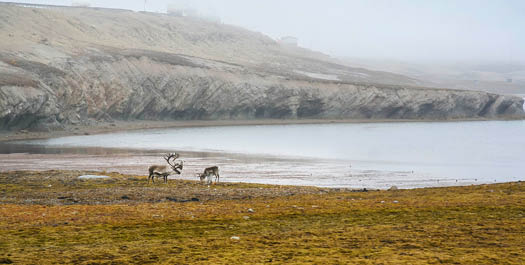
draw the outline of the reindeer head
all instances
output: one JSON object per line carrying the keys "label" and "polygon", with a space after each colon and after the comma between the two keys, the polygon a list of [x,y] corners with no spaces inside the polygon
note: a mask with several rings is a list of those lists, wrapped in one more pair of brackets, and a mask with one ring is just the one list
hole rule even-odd
{"label": "reindeer head", "polygon": [[204,181],[206,179],[207,175],[204,173],[197,173],[196,176],[201,180],[199,181]]}

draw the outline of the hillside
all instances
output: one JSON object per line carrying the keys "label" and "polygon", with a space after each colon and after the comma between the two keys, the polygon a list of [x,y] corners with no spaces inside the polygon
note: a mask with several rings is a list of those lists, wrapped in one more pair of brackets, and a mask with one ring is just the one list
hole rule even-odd
{"label": "hillside", "polygon": [[401,62],[393,60],[377,60],[358,58],[340,58],[340,62],[345,65],[395,73],[410,77],[418,80],[420,85],[425,86],[437,87],[454,89],[483,91],[491,93],[515,95],[525,97],[525,64],[521,63],[503,63],[499,62],[473,63],[474,62],[466,63],[451,62],[447,63],[413,62]]}
{"label": "hillside", "polygon": [[145,119],[157,120],[222,119],[249,119],[268,118],[291,119],[309,118],[322,119],[421,119],[509,118],[524,117],[522,98],[472,91],[418,88],[419,81],[401,75],[344,66],[322,54],[298,48],[284,47],[264,35],[232,26],[213,23],[185,17],[172,17],[161,14],[109,9],[54,7],[24,7],[0,2],[0,128],[13,130],[27,128],[38,130],[60,129],[69,124],[89,124],[102,121]]}

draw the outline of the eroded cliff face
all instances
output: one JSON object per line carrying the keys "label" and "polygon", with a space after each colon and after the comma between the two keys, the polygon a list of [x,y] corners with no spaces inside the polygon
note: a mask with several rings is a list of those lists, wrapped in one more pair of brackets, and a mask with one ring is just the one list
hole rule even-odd
{"label": "eroded cliff face", "polygon": [[[306,118],[329,119],[435,119],[439,120],[481,118],[494,119],[523,117],[523,99],[515,97],[480,92],[422,88],[408,85],[374,84],[374,75],[361,73],[357,76],[369,75],[366,80],[349,80],[355,70],[316,59],[286,55],[277,62],[258,57],[227,61],[223,58],[200,57],[190,52],[183,54],[161,49],[135,49],[112,45],[103,45],[87,41],[85,36],[76,41],[64,39],[43,41],[39,36],[33,41],[27,36],[23,36],[20,48],[10,43],[1,46],[8,47],[0,53],[0,129],[15,130],[19,129],[48,130],[60,129],[66,125],[87,124],[101,121],[145,119],[189,120],[194,119],[297,119]],[[376,73],[377,79],[386,83],[402,80],[409,82],[401,77],[384,73]],[[336,81],[323,80],[315,76],[335,76]],[[9,12],[14,13],[28,11],[10,7]],[[275,48],[273,44],[262,41],[261,49],[268,46]],[[4,30],[12,24],[4,23],[0,25],[0,30]],[[53,16],[39,9],[37,15]],[[204,49],[203,44],[196,40],[199,49]],[[266,53],[275,55],[275,49]],[[78,43],[77,47],[66,46]],[[316,72],[311,75],[303,73]]]}
{"label": "eroded cliff face", "polygon": [[480,92],[363,84],[352,84],[314,80],[299,80],[265,73],[253,72],[239,66],[220,62],[169,54],[151,54],[141,51],[123,51],[116,54],[100,51],[74,58],[69,58],[52,66],[10,57],[2,57],[1,69],[8,69],[10,74],[2,74],[0,84],[0,127],[10,129],[31,128],[45,130],[59,128],[63,125],[115,119],[167,119],[178,120],[201,119],[258,119],[262,118],[291,119],[309,118],[330,119],[413,119],[508,118],[523,116],[523,100],[516,97],[491,94]]}

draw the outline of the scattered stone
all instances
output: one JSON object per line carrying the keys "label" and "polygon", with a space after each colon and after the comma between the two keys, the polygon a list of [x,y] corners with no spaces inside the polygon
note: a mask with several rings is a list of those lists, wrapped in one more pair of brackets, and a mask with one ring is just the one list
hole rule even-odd
{"label": "scattered stone", "polygon": [[7,258],[0,258],[0,264],[12,264],[14,263],[11,259]]}
{"label": "scattered stone", "polygon": [[229,239],[237,241],[240,240],[240,237],[236,236],[233,236]]}
{"label": "scattered stone", "polygon": [[398,190],[398,187],[396,186],[392,186],[387,190],[391,191],[395,191]]}
{"label": "scattered stone", "polygon": [[83,176],[79,176],[78,179],[103,179],[110,178],[109,176],[99,175],[81,175]]}
{"label": "scattered stone", "polygon": [[394,200],[393,203],[400,203],[396,200]]}
{"label": "scattered stone", "polygon": [[90,135],[90,133],[86,132],[85,131],[84,135]]}
{"label": "scattered stone", "polygon": [[248,220],[251,218],[248,216],[243,216],[243,219]]}
{"label": "scattered stone", "polygon": [[385,203],[385,201],[381,201],[380,203]]}
{"label": "scattered stone", "polygon": [[248,211],[250,213],[254,213],[255,211],[251,208],[249,208]]}
{"label": "scattered stone", "polygon": [[184,199],[180,199],[173,197],[166,197],[166,200],[174,202],[178,202],[182,203],[187,202],[198,202],[199,200],[198,198]]}
{"label": "scattered stone", "polygon": [[120,198],[125,200],[129,200],[132,198],[128,197],[130,196],[124,195]]}

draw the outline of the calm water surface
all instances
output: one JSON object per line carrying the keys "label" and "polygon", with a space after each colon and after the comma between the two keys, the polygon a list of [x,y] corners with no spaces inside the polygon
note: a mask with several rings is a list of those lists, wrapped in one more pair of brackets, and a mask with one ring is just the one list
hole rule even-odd
{"label": "calm water surface", "polygon": [[[357,183],[376,177],[375,184],[369,186],[385,188],[393,183],[404,187],[435,186],[440,180],[447,185],[500,182],[525,180],[525,121],[486,121],[488,122],[394,123],[290,125],[236,126],[146,130],[99,135],[64,137],[45,140],[18,142],[24,144],[34,144],[47,147],[95,147],[128,148],[148,150],[154,149],[225,153],[260,155],[284,160],[279,165],[283,172],[287,170],[303,176],[301,184],[324,186],[362,186]],[[286,159],[304,159],[303,164],[292,164],[286,168]],[[283,180],[286,173],[269,181],[258,181],[291,184]],[[261,172],[257,177],[263,179],[267,177]],[[325,178],[317,178],[320,173]],[[261,169],[266,166],[261,162]],[[256,162],[252,167],[257,168]]]}

